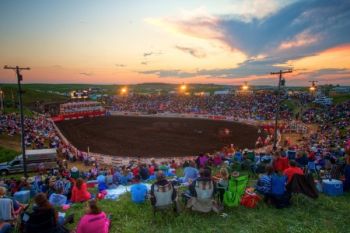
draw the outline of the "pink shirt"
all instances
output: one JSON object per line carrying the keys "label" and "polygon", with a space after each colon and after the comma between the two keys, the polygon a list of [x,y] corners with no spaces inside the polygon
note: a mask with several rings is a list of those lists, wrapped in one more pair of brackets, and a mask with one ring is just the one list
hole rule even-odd
{"label": "pink shirt", "polygon": [[108,233],[109,231],[110,220],[109,220],[104,212],[99,213],[101,214],[87,214],[82,217],[79,222],[77,229],[77,233]]}

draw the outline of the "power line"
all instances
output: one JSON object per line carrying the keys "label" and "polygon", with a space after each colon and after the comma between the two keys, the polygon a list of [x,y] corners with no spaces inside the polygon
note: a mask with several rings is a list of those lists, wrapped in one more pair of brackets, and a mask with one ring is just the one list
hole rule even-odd
{"label": "power line", "polygon": [[24,138],[25,134],[24,129],[24,121],[23,110],[22,95],[23,93],[21,87],[21,81],[23,80],[23,76],[22,75],[20,72],[23,70],[30,70],[30,68],[28,67],[21,67],[17,66],[13,67],[5,65],[3,69],[7,69],[14,70],[16,73],[18,85],[18,90],[19,100],[20,110],[21,130],[21,144],[22,152],[23,166],[24,176],[27,177],[27,167],[26,162],[25,143]]}

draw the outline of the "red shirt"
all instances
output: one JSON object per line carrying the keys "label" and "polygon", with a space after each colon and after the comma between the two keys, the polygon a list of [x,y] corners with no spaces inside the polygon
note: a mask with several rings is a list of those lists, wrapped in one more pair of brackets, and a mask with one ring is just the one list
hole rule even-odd
{"label": "red shirt", "polygon": [[73,202],[83,202],[89,200],[91,198],[91,194],[88,192],[86,183],[83,183],[81,187],[81,189],[78,189],[76,185],[74,184],[72,191],[71,200]]}
{"label": "red shirt", "polygon": [[274,170],[277,171],[283,171],[289,167],[289,161],[287,157],[280,157],[275,160],[274,159],[273,166]]}
{"label": "red shirt", "polygon": [[304,174],[302,169],[298,167],[291,167],[287,168],[284,172],[284,176],[285,174],[288,178],[287,184],[288,183],[292,180],[292,179],[295,174],[303,175]]}

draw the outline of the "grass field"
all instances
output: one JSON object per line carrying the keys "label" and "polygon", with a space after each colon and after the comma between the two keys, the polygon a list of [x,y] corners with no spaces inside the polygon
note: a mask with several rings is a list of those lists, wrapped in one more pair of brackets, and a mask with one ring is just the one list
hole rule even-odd
{"label": "grass field", "polygon": [[11,160],[19,154],[17,151],[5,148],[1,146],[0,147],[0,163],[9,161]]}
{"label": "grass field", "polygon": [[[227,218],[214,213],[206,214],[195,213],[185,209],[176,217],[172,212],[157,213],[154,219],[151,206],[149,202],[139,205],[132,203],[130,199],[130,194],[126,194],[120,197],[118,201],[103,200],[99,202],[100,207],[108,214],[112,214],[112,222],[111,233],[120,232],[124,233],[149,232],[155,233],[159,232],[204,233],[238,232],[245,233],[253,233],[253,232],[266,233],[346,233],[350,232],[348,220],[350,206],[349,193],[340,197],[329,197],[322,195],[316,200],[312,200],[303,196],[293,197],[294,206],[286,209],[276,209],[261,202],[256,209],[248,209],[241,206],[234,208],[225,208],[224,213],[228,214]],[[74,213],[77,221],[84,213],[84,204],[74,204],[67,214]],[[68,227],[73,229],[76,225],[78,221]]]}
{"label": "grass field", "polygon": [[[42,103],[61,102],[68,100],[68,97],[61,95],[44,91],[31,89],[26,87],[24,84],[23,89],[24,93],[23,93],[22,97],[24,109],[24,112],[27,116],[32,114],[28,109],[33,107],[38,102]],[[17,86],[13,84],[0,84],[0,89],[4,91],[5,114],[6,113],[19,112],[19,108],[15,108],[15,104],[18,105]]]}

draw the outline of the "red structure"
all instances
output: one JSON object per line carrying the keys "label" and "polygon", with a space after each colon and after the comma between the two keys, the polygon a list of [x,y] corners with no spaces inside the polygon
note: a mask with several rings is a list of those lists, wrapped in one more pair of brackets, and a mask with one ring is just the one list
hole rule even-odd
{"label": "red structure", "polygon": [[63,104],[60,105],[60,114],[52,118],[54,122],[59,122],[59,121],[75,119],[90,117],[104,116],[106,112],[104,108],[102,107],[101,103],[94,101],[85,101],[83,102],[71,102]]}

